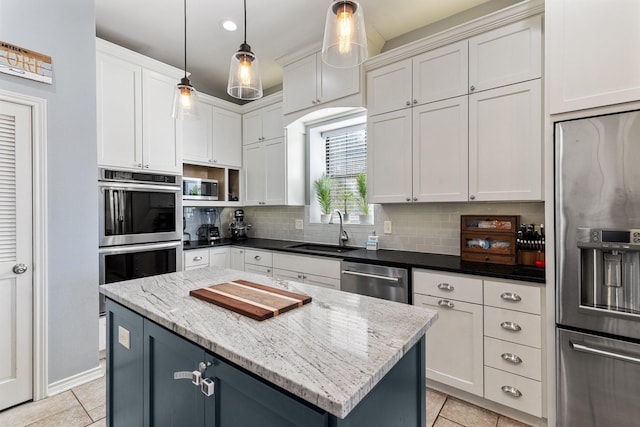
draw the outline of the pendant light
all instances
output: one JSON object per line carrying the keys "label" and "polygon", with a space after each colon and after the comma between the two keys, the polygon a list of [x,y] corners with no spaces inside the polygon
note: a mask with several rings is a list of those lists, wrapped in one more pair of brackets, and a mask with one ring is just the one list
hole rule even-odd
{"label": "pendant light", "polygon": [[197,91],[190,83],[190,81],[187,76],[187,47],[186,32],[187,28],[186,17],[186,0],[184,0],[184,76],[177,85],[174,97],[172,109],[172,117],[176,119],[198,119],[198,106]]}
{"label": "pendant light", "polygon": [[327,14],[322,50],[322,57],[324,62],[332,67],[345,68],[358,66],[366,60],[368,55],[366,34],[365,29],[362,8],[359,3],[353,0],[334,0],[329,8]]}
{"label": "pendant light", "polygon": [[262,85],[260,77],[258,60],[246,41],[246,0],[244,0],[244,41],[237,52],[232,55],[228,82],[227,93],[232,97],[244,100],[253,100],[261,98],[263,95]]}

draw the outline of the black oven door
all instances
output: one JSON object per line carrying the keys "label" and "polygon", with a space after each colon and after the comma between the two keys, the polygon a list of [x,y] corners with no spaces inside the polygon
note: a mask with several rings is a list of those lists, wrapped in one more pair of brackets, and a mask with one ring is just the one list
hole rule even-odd
{"label": "black oven door", "polygon": [[[179,271],[182,271],[182,241],[175,241],[153,244],[148,244],[103,248],[99,248],[99,281],[100,285]],[[104,297],[100,296],[100,315],[104,314]]]}
{"label": "black oven door", "polygon": [[180,227],[182,203],[182,195],[180,186],[127,183],[99,182],[99,225],[100,229],[99,242],[100,247],[119,245],[177,240],[182,238]]}

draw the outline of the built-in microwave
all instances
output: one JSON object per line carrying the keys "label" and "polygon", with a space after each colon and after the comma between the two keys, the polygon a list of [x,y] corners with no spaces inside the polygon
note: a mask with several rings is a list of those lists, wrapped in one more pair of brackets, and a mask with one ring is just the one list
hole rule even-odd
{"label": "built-in microwave", "polygon": [[218,201],[218,180],[183,177],[182,181],[183,187],[183,199],[192,200],[199,200]]}

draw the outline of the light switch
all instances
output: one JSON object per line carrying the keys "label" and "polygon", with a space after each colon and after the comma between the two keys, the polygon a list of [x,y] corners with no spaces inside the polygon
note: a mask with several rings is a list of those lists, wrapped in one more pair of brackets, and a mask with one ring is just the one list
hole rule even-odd
{"label": "light switch", "polygon": [[130,349],[130,334],[129,330],[126,329],[121,326],[118,326],[118,342],[123,346],[128,349]]}
{"label": "light switch", "polygon": [[392,234],[392,222],[390,221],[384,221],[384,233],[387,234]]}
{"label": "light switch", "polygon": [[298,230],[302,230],[303,228],[303,224],[304,224],[302,219],[296,219],[295,222],[295,229]]}

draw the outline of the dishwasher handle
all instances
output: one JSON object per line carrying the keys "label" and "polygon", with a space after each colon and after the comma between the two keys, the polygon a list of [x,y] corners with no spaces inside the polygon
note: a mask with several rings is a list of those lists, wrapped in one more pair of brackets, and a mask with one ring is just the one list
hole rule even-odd
{"label": "dishwasher handle", "polygon": [[347,275],[351,275],[364,277],[383,280],[394,282],[398,283],[400,279],[397,277],[392,277],[384,276],[373,274],[357,272],[349,270],[342,270],[342,274]]}

